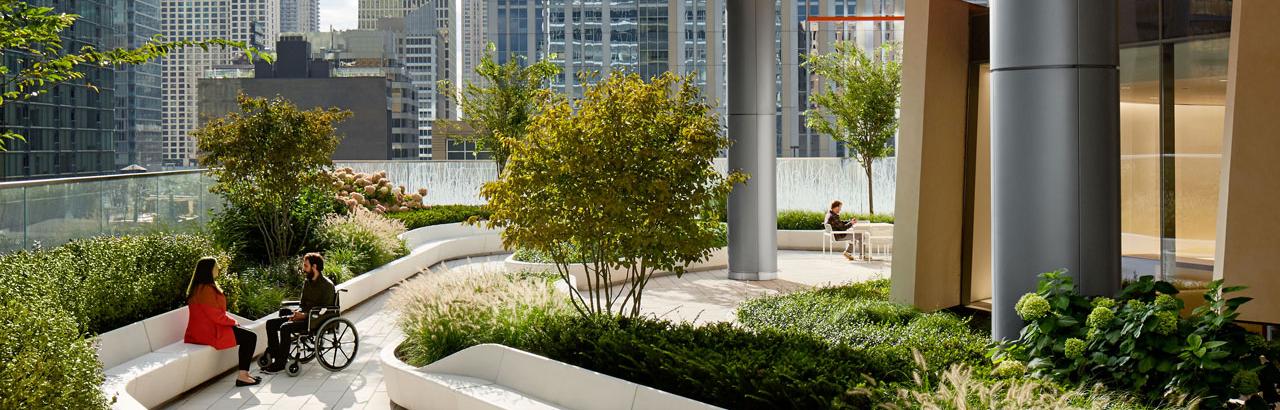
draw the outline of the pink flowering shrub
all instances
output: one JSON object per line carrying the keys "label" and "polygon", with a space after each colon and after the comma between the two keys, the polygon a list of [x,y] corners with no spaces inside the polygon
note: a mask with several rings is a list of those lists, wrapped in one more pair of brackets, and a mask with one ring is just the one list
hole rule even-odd
{"label": "pink flowering shrub", "polygon": [[407,211],[428,208],[423,204],[423,199],[427,192],[425,188],[418,189],[417,192],[409,192],[403,185],[395,186],[392,181],[388,179],[386,171],[369,174],[356,172],[347,166],[333,171],[332,176],[334,188],[336,192],[335,199],[339,204],[349,210],[361,207],[379,214]]}

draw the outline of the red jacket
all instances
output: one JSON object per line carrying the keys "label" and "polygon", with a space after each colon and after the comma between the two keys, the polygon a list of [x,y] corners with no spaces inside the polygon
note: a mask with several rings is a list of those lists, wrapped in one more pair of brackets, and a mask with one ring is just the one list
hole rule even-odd
{"label": "red jacket", "polygon": [[229,316],[226,311],[226,297],[213,286],[205,285],[200,285],[189,297],[188,313],[189,319],[184,338],[185,343],[209,345],[219,350],[230,348],[237,345],[232,328],[237,325],[236,321]]}

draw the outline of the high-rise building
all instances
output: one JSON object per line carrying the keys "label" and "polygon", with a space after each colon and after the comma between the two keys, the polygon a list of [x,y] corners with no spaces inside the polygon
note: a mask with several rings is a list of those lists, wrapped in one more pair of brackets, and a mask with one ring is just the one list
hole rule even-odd
{"label": "high-rise building", "polygon": [[[693,74],[708,100],[723,114],[726,110],[725,95],[724,0],[635,0],[596,2],[577,0],[547,0],[546,38],[550,60],[563,70],[553,83],[553,88],[574,97],[582,96],[581,78],[597,75],[601,78],[614,71],[626,70],[649,78],[670,71],[678,74]],[[529,39],[527,43],[538,44],[538,39]]]}
{"label": "high-rise building", "polygon": [[[393,17],[402,17],[424,6],[434,5],[447,7],[449,3],[456,0],[358,0],[358,15],[357,28],[363,30],[376,29],[378,18]],[[474,0],[459,0],[465,2]]]}
{"label": "high-rise building", "polygon": [[536,61],[547,55],[548,40],[546,28],[545,1],[513,0],[487,0],[488,13],[485,39],[495,45],[496,56],[498,63],[504,63],[513,55],[521,56],[527,62]]}
{"label": "high-rise building", "polygon": [[[394,34],[388,32],[365,30],[353,30],[336,33],[314,33],[283,36],[278,44],[278,59],[274,64],[258,61],[253,66],[217,67],[199,81],[200,95],[198,110],[202,119],[215,118],[237,110],[237,93],[258,97],[282,96],[304,110],[319,107],[335,107],[353,112],[353,116],[339,124],[335,132],[343,138],[333,155],[334,160],[419,160],[416,99],[413,85],[396,59]],[[307,41],[308,37],[329,40],[321,47],[315,47]],[[353,51],[340,53],[344,48]]]}
{"label": "high-rise building", "polygon": [[[101,174],[115,171],[114,145],[115,141],[115,71],[109,67],[83,66],[76,69],[85,74],[84,78],[49,87],[47,94],[27,100],[6,101],[0,109],[0,130],[18,133],[27,140],[4,140],[5,151],[0,152],[0,180],[8,180]],[[114,28],[111,22],[112,2],[108,0],[83,0],[75,2],[31,1],[32,5],[54,7],[56,12],[81,15],[70,29],[60,33],[65,50],[77,50],[87,46],[103,49],[115,46]],[[2,50],[0,62],[12,72],[20,71],[29,54],[14,50]]]}
{"label": "high-rise building", "polygon": [[402,54],[406,69],[415,89],[417,99],[418,119],[419,158],[425,160],[432,159],[432,125],[436,116],[437,82],[440,37],[437,28],[436,9],[427,6],[407,14],[404,19],[403,48]]}
{"label": "high-rise building", "polygon": [[308,32],[315,32],[320,30],[319,23],[319,0],[280,0],[280,32],[285,33]]}
{"label": "high-rise building", "polygon": [[[115,166],[118,170],[135,164],[150,170],[159,170],[162,165],[162,91],[161,62],[154,61],[145,64],[117,67],[115,77],[115,118],[116,132],[114,144],[115,156]],[[112,0],[113,6],[112,22],[116,37],[115,46],[135,48],[144,44],[156,35],[161,34],[161,0]]]}
{"label": "high-rise building", "polygon": [[[261,49],[271,49],[270,39],[278,39],[280,31],[280,0],[161,0],[162,31],[167,38],[175,40],[202,40],[219,38],[245,42]],[[195,165],[194,143],[189,134],[198,124],[197,102],[198,98],[197,79],[207,70],[217,65],[225,65],[242,58],[244,54],[238,50],[225,50],[214,47],[206,51],[199,48],[189,48],[176,50],[162,60],[163,90],[163,114],[162,119],[163,141],[163,161],[166,166],[187,167]]]}

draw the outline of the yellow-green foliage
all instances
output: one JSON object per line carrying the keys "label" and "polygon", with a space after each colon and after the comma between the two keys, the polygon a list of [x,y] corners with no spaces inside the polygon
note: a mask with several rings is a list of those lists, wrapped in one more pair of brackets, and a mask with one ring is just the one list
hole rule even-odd
{"label": "yellow-green foliage", "polygon": [[721,176],[712,165],[713,158],[730,144],[720,133],[720,122],[691,80],[666,73],[647,82],[636,74],[616,74],[586,89],[583,99],[572,100],[546,92],[522,142],[508,140],[512,153],[500,180],[486,184],[482,190],[492,212],[489,225],[507,227],[502,238],[509,249],[527,249],[548,255],[563,267],[570,249],[580,250],[588,264],[588,282],[609,282],[607,265],[627,271],[627,286],[606,288],[593,295],[573,299],[581,311],[637,315],[645,281],[654,271],[680,271],[684,265],[710,257],[719,228],[719,203],[734,185],[747,177],[737,173]]}

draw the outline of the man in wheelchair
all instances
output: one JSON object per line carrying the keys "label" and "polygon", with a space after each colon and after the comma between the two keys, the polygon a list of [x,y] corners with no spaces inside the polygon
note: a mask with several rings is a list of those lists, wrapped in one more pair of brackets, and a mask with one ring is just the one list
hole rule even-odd
{"label": "man in wheelchair", "polygon": [[[308,318],[315,310],[336,305],[336,295],[334,283],[323,275],[324,260],[320,254],[312,252],[303,256],[302,273],[305,278],[301,298],[297,303],[285,302],[281,312],[281,317],[271,319],[266,322],[266,328],[268,343],[268,355],[271,363],[267,366],[263,367],[262,371],[269,374],[284,371],[290,357],[289,350],[293,334],[305,334],[316,330],[308,328],[309,324],[316,327],[330,316],[336,316],[337,312],[327,312],[324,316]],[[291,309],[296,305],[297,309]]]}

